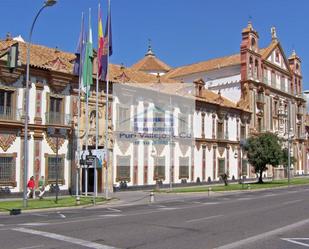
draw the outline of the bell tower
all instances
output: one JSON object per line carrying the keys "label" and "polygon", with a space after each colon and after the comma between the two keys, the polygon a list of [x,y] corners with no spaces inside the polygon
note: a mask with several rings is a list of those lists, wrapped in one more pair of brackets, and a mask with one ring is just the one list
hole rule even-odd
{"label": "bell tower", "polygon": [[294,49],[292,53],[292,54],[288,59],[290,68],[293,74],[292,76],[291,85],[291,93],[297,95],[301,94],[302,92],[302,82],[301,65],[301,61],[297,54],[296,53]]}
{"label": "bell tower", "polygon": [[249,21],[247,27],[242,30],[242,40],[240,49],[241,61],[241,81],[245,81],[249,79],[257,81],[260,81],[261,77],[261,57],[259,54],[259,45],[258,47],[259,37],[258,33],[253,27],[251,21]]}

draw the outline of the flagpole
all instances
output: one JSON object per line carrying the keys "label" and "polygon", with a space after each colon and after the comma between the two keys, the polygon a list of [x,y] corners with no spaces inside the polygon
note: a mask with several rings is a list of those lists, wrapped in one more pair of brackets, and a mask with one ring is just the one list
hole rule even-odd
{"label": "flagpole", "polygon": [[[80,111],[81,97],[81,83],[82,75],[81,75],[83,63],[82,60],[82,51],[80,51],[79,73],[79,81],[78,100],[78,110],[77,129],[77,144],[78,160],[76,172],[76,198],[78,198],[79,194],[79,180],[80,162],[80,117],[81,109]],[[84,39],[83,35],[84,35],[83,29],[84,21],[84,14],[82,11],[81,35],[81,41],[83,44]],[[81,43],[80,48],[81,50],[83,46]]]}
{"label": "flagpole", "polygon": [[[99,74],[99,62],[98,53],[97,55],[97,66],[96,83],[96,142],[95,146],[96,152],[98,149],[98,135],[99,129],[98,112],[98,96]],[[97,197],[97,187],[98,189],[97,182],[97,158],[95,161],[94,178],[94,206],[95,204],[95,197]],[[99,26],[100,12],[100,4],[99,2],[98,11],[98,24]],[[98,46],[99,48],[99,43]]]}
{"label": "flagpole", "polygon": [[[91,82],[86,82],[86,120],[86,141],[86,153],[88,153],[88,146],[89,128],[89,99],[90,87],[90,83]],[[88,165],[85,169],[85,181],[84,179],[85,185],[85,196],[88,196]],[[91,10],[89,7],[89,29],[91,24],[90,22]],[[92,79],[92,72],[91,74],[91,81]],[[87,81],[88,81],[88,77],[87,76]],[[90,37],[87,38],[90,39]]]}
{"label": "flagpole", "polygon": [[110,50],[109,52],[110,40],[110,0],[108,0],[108,24],[107,29],[108,33],[107,38],[108,36],[107,58],[107,63],[106,82],[106,120],[105,125],[106,123],[105,132],[105,137],[106,139],[105,144],[106,160],[105,179],[105,198],[107,199],[109,198],[108,183],[108,173],[109,161],[108,138],[108,128],[109,112],[108,114],[109,108],[109,56]]}

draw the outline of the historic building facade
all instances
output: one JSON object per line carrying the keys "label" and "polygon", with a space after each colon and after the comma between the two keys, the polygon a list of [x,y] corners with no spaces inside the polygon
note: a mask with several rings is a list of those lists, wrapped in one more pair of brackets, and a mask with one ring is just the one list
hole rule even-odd
{"label": "historic building facade", "polygon": [[[296,158],[293,169],[294,174],[308,173],[305,119],[305,101],[302,94],[301,60],[294,51],[288,59],[279,43],[274,27],[272,31],[272,41],[267,48],[259,48],[259,36],[250,23],[243,31],[240,53],[233,55],[176,68],[172,68],[157,58],[150,47],[144,58],[131,67],[126,67],[110,64],[110,94],[116,84],[143,89],[153,93],[151,98],[136,98],[132,104],[122,103],[124,99],[110,98],[108,129],[109,138],[106,146],[105,141],[105,113],[106,83],[99,81],[99,123],[95,124],[95,80],[96,70],[94,66],[94,80],[89,101],[88,119],[86,115],[85,97],[81,96],[80,117],[78,119],[78,77],[72,73],[76,55],[38,45],[31,45],[30,77],[29,138],[28,176],[35,176],[36,182],[42,174],[50,184],[55,183],[56,167],[59,167],[59,177],[62,190],[75,189],[76,173],[80,174],[79,182],[82,190],[86,186],[85,176],[88,180],[88,190],[92,191],[94,170],[92,166],[87,169],[77,167],[80,159],[76,157],[77,141],[84,150],[87,142],[89,149],[95,148],[95,127],[99,126],[98,148],[108,148],[111,160],[108,166],[108,185],[111,190],[115,184],[125,181],[130,185],[145,185],[154,184],[157,180],[174,183],[218,180],[221,174],[228,173],[230,179],[237,179],[243,175],[249,177],[255,176],[247,162],[242,146],[246,138],[261,132],[270,131],[280,135],[286,147],[288,134],[291,138],[292,155]],[[25,101],[26,42],[8,37],[4,40],[0,40],[0,186],[9,186],[14,193],[23,191],[24,170],[23,168]],[[172,114],[174,139],[169,146],[157,144],[147,143],[142,139],[134,143],[117,140],[120,119],[125,117],[132,121],[131,126],[147,133],[151,133],[152,126],[158,126],[155,121]],[[167,110],[160,114],[153,111],[156,101],[175,94],[175,86],[185,82],[193,84],[194,92],[189,96],[180,96],[194,101],[194,107],[189,114],[184,107],[175,105],[173,110]],[[177,136],[180,130],[190,131],[192,142],[181,144]],[[98,168],[98,177],[99,191],[103,191],[105,184],[105,168]],[[152,124],[142,121],[138,124],[134,123],[136,110],[142,113],[143,119],[152,120]],[[284,176],[284,170],[281,168],[267,171],[267,176]],[[62,130],[62,135],[57,142],[53,132]],[[86,119],[89,127],[88,140],[86,136]],[[162,95],[155,98],[159,86]],[[81,129],[77,133],[78,121]],[[57,150],[60,156],[56,159]],[[186,120],[185,124],[178,120]]]}
{"label": "historic building facade", "polygon": [[[268,131],[276,133],[285,141],[283,146],[287,146],[288,133],[292,140],[292,154],[296,160],[293,166],[293,170],[294,174],[299,174],[308,173],[308,166],[306,163],[306,154],[304,117],[306,112],[306,102],[302,92],[301,60],[293,50],[291,57],[286,57],[278,38],[274,26],[271,30],[271,42],[269,46],[265,48],[259,48],[259,36],[257,31],[253,27],[250,22],[247,27],[242,31],[242,40],[240,49],[240,53],[184,66],[173,68],[167,72],[161,77],[164,79],[171,79],[183,82],[191,82],[197,79],[204,79],[206,88],[215,92],[220,91],[221,95],[233,101],[239,107],[250,110],[252,113],[250,121],[249,135],[252,135]],[[279,176],[283,176],[283,168],[279,168],[272,172]],[[149,72],[153,66],[148,63],[144,63],[143,69],[145,72],[145,66]],[[290,131],[287,130],[290,125]]]}

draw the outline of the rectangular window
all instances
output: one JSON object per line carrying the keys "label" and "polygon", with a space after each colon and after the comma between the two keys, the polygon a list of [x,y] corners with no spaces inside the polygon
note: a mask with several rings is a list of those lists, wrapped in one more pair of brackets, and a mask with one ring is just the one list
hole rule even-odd
{"label": "rectangular window", "polygon": [[129,131],[131,127],[130,109],[130,107],[122,106],[118,106],[118,130],[127,131]]}
{"label": "rectangular window", "polygon": [[116,180],[119,181],[130,181],[130,162],[131,156],[117,156],[117,173]]}
{"label": "rectangular window", "polygon": [[286,90],[285,87],[285,77],[281,76],[280,80],[281,86],[281,91],[285,91]]}
{"label": "rectangular window", "polygon": [[260,118],[258,118],[258,132],[261,132],[262,130],[262,119]]}
{"label": "rectangular window", "polygon": [[278,101],[274,101],[274,107],[273,112],[273,116],[277,117],[278,113]]}
{"label": "rectangular window", "polygon": [[218,166],[219,166],[218,170],[219,170],[218,174],[221,175],[225,173],[226,173],[225,170],[225,159],[218,159]]}
{"label": "rectangular window", "polygon": [[50,97],[49,108],[48,118],[47,123],[52,124],[63,124],[64,122],[64,115],[62,112],[62,108],[63,100],[62,98]]}
{"label": "rectangular window", "polygon": [[165,178],[165,158],[164,156],[162,157],[154,157],[154,180],[164,180]]}
{"label": "rectangular window", "polygon": [[0,184],[4,184],[12,181],[14,179],[12,179],[14,174],[15,166],[15,162],[14,157],[12,157],[0,156]]}
{"label": "rectangular window", "polygon": [[271,83],[272,87],[274,87],[275,89],[276,85],[276,77],[275,72],[271,72]]}
{"label": "rectangular window", "polygon": [[240,132],[240,140],[242,140],[246,139],[246,129],[245,125],[241,125]]}
{"label": "rectangular window", "polygon": [[57,173],[58,175],[58,181],[64,183],[64,157],[59,155],[57,159],[55,155],[51,155],[53,156],[48,156],[47,161],[48,159],[47,166],[47,181],[50,183],[55,183],[56,181]]}
{"label": "rectangular window", "polygon": [[179,157],[179,179],[189,178],[189,157]]}
{"label": "rectangular window", "polygon": [[187,134],[188,132],[188,117],[184,116],[186,115],[181,115],[180,113],[178,120],[179,126],[179,134]]}
{"label": "rectangular window", "polygon": [[224,137],[224,126],[223,122],[218,121],[217,124],[217,139],[223,139]]}
{"label": "rectangular window", "polygon": [[153,131],[154,133],[159,134],[165,133],[165,112],[160,110],[158,111],[154,111],[153,126]]}
{"label": "rectangular window", "polygon": [[247,159],[242,159],[242,176],[247,176],[248,172],[247,173],[248,169],[247,171],[248,162]]}
{"label": "rectangular window", "polygon": [[12,104],[12,95],[13,93],[9,91],[1,90],[0,91],[0,119],[12,119],[13,115]]}

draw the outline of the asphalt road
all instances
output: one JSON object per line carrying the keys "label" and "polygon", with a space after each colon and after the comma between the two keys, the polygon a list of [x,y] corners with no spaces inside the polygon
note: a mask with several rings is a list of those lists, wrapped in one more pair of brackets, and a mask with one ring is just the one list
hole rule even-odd
{"label": "asphalt road", "polygon": [[252,192],[222,194],[210,197],[201,195],[191,197],[179,195],[175,198],[151,204],[139,204],[131,203],[131,205],[115,204],[102,207],[43,212],[28,213],[15,216],[0,216],[0,249],[72,248],[131,249],[135,248],[140,249],[198,249],[217,248],[222,249],[241,248],[252,249],[258,248],[269,249],[276,248],[285,249],[289,248],[298,249],[309,247],[309,186],[284,189],[277,189]]}

